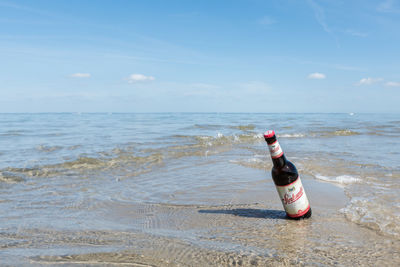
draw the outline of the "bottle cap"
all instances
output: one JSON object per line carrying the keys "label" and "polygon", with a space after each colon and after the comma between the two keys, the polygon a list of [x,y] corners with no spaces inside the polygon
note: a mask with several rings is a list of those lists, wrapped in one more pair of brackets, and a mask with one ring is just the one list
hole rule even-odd
{"label": "bottle cap", "polygon": [[274,130],[269,130],[264,133],[264,138],[272,138],[275,134]]}

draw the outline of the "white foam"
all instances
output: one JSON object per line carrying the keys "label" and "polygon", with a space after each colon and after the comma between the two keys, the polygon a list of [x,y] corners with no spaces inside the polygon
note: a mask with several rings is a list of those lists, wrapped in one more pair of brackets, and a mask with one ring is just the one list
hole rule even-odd
{"label": "white foam", "polygon": [[338,183],[336,184],[346,185],[356,183],[361,181],[361,179],[348,175],[342,175],[334,177],[330,177],[317,174],[315,177],[320,180],[322,180],[327,182]]}
{"label": "white foam", "polygon": [[255,155],[254,157],[245,159],[235,160],[229,160],[229,162],[235,164],[240,165],[246,167],[252,168],[263,169],[265,166],[265,155]]}
{"label": "white foam", "polygon": [[282,134],[278,135],[278,137],[283,138],[297,138],[304,137],[305,135],[301,133],[295,133],[293,134]]}
{"label": "white foam", "polygon": [[265,155],[255,155],[254,157],[246,159],[238,160],[229,160],[229,162],[237,164],[246,163],[260,163],[264,164],[265,162]]}
{"label": "white foam", "polygon": [[371,197],[353,197],[346,207],[339,210],[345,215],[345,217],[349,220],[367,228],[380,232],[394,236],[400,236],[400,228],[397,222],[400,218],[400,216],[393,212],[396,205],[391,206],[384,202],[380,202],[378,197],[378,199]]}
{"label": "white foam", "polygon": [[256,134],[253,136],[255,140],[256,139],[263,139],[264,137],[264,135],[260,133],[259,133],[257,134]]}

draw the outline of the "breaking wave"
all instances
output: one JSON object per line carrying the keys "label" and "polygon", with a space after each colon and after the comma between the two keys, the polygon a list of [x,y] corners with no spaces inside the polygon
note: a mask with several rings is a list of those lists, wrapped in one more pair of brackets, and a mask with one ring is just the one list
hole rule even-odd
{"label": "breaking wave", "polygon": [[243,125],[233,126],[230,128],[237,129],[244,131],[252,131],[254,130],[256,126],[252,124],[248,124],[250,125]]}
{"label": "breaking wave", "polygon": [[56,164],[39,165],[31,168],[16,168],[10,167],[6,168],[1,172],[0,181],[7,182],[17,182],[25,180],[20,176],[27,178],[46,178],[60,176],[81,175],[92,174],[107,175],[111,173],[126,177],[136,176],[143,173],[151,171],[153,167],[163,164],[163,155],[160,153],[154,153],[144,156],[129,154],[125,154],[107,158],[80,157],[74,160]]}
{"label": "breaking wave", "polygon": [[358,178],[348,175],[342,175],[334,177],[330,177],[317,174],[315,177],[316,178],[323,181],[333,183],[342,185],[346,185],[360,182],[361,180],[362,179]]}
{"label": "breaking wave", "polygon": [[36,147],[37,150],[43,152],[51,152],[60,150],[64,147],[60,146],[52,146],[40,145]]}
{"label": "breaking wave", "polygon": [[23,178],[13,173],[5,171],[1,171],[0,174],[0,182],[8,183],[10,184],[22,182],[25,180]]}
{"label": "breaking wave", "polygon": [[344,208],[340,210],[344,215],[347,219],[359,225],[373,230],[386,235],[394,236],[400,238],[400,225],[397,223],[400,219],[399,204],[395,205],[388,205],[377,198],[369,197],[353,197],[348,205]]}
{"label": "breaking wave", "polygon": [[299,138],[307,136],[305,135],[307,134],[299,133],[295,133],[293,134],[278,134],[277,137],[280,138]]}
{"label": "breaking wave", "polygon": [[345,136],[349,136],[360,135],[360,133],[359,132],[347,129],[338,129],[340,130],[324,131],[312,131],[308,132],[292,133],[286,133],[278,132],[277,135],[278,138],[295,138],[316,137],[328,137]]}
{"label": "breaking wave", "polygon": [[[148,148],[140,150],[136,150],[133,148],[114,148],[109,151],[101,151],[92,156],[87,156],[83,154],[74,159],[65,161],[60,163],[38,165],[30,167],[8,167],[3,169],[0,181],[9,183],[22,181],[24,179],[38,177],[50,177],[74,175],[83,175],[96,173],[105,176],[111,172],[123,177],[130,177],[139,175],[150,171],[155,167],[163,166],[166,161],[177,159],[184,157],[199,156],[209,156],[228,151],[234,148],[234,145],[251,144],[264,141],[262,134],[257,134],[251,133],[236,135],[230,135],[226,136],[218,132],[215,136],[194,136],[176,135],[172,137],[179,140],[171,143],[167,143],[165,148]],[[63,148],[60,146],[47,146],[41,145],[35,148],[42,152],[55,152]]]}
{"label": "breaking wave", "polygon": [[327,137],[344,136],[349,136],[360,135],[360,133],[359,132],[347,129],[337,129],[337,130],[319,131],[312,131],[308,134],[312,137]]}
{"label": "breaking wave", "polygon": [[269,169],[273,166],[272,165],[269,159],[268,161],[267,155],[255,155],[254,157],[246,159],[236,160],[230,160],[230,162],[235,164],[250,168],[261,169]]}

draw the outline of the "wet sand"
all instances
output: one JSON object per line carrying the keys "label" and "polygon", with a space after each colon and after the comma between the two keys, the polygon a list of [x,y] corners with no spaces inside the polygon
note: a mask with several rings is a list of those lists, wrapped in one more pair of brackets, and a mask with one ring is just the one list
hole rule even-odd
{"label": "wet sand", "polygon": [[[261,186],[238,194],[231,204],[217,205],[185,205],[144,203],[138,204],[118,202],[106,203],[99,206],[97,216],[108,221],[116,227],[112,231],[106,222],[103,229],[61,231],[48,229],[21,229],[21,235],[6,236],[3,232],[2,240],[8,239],[2,247],[19,247],[25,256],[17,265],[78,266],[294,266],[393,266],[400,263],[400,241],[391,237],[380,235],[370,229],[348,222],[340,212],[347,202],[347,198],[341,188],[331,184],[312,180],[305,177],[303,182],[312,205],[313,215],[311,219],[296,221],[288,220],[283,211],[272,182],[268,180],[262,182],[269,187]],[[2,263],[13,265],[12,257],[18,256],[18,250],[12,250],[9,255],[4,249],[2,256],[9,259]]]}

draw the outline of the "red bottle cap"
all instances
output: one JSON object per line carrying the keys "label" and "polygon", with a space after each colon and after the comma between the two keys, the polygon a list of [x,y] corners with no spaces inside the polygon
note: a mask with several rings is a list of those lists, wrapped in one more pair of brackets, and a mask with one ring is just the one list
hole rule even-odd
{"label": "red bottle cap", "polygon": [[264,133],[264,138],[272,138],[275,134],[274,130],[269,130]]}

